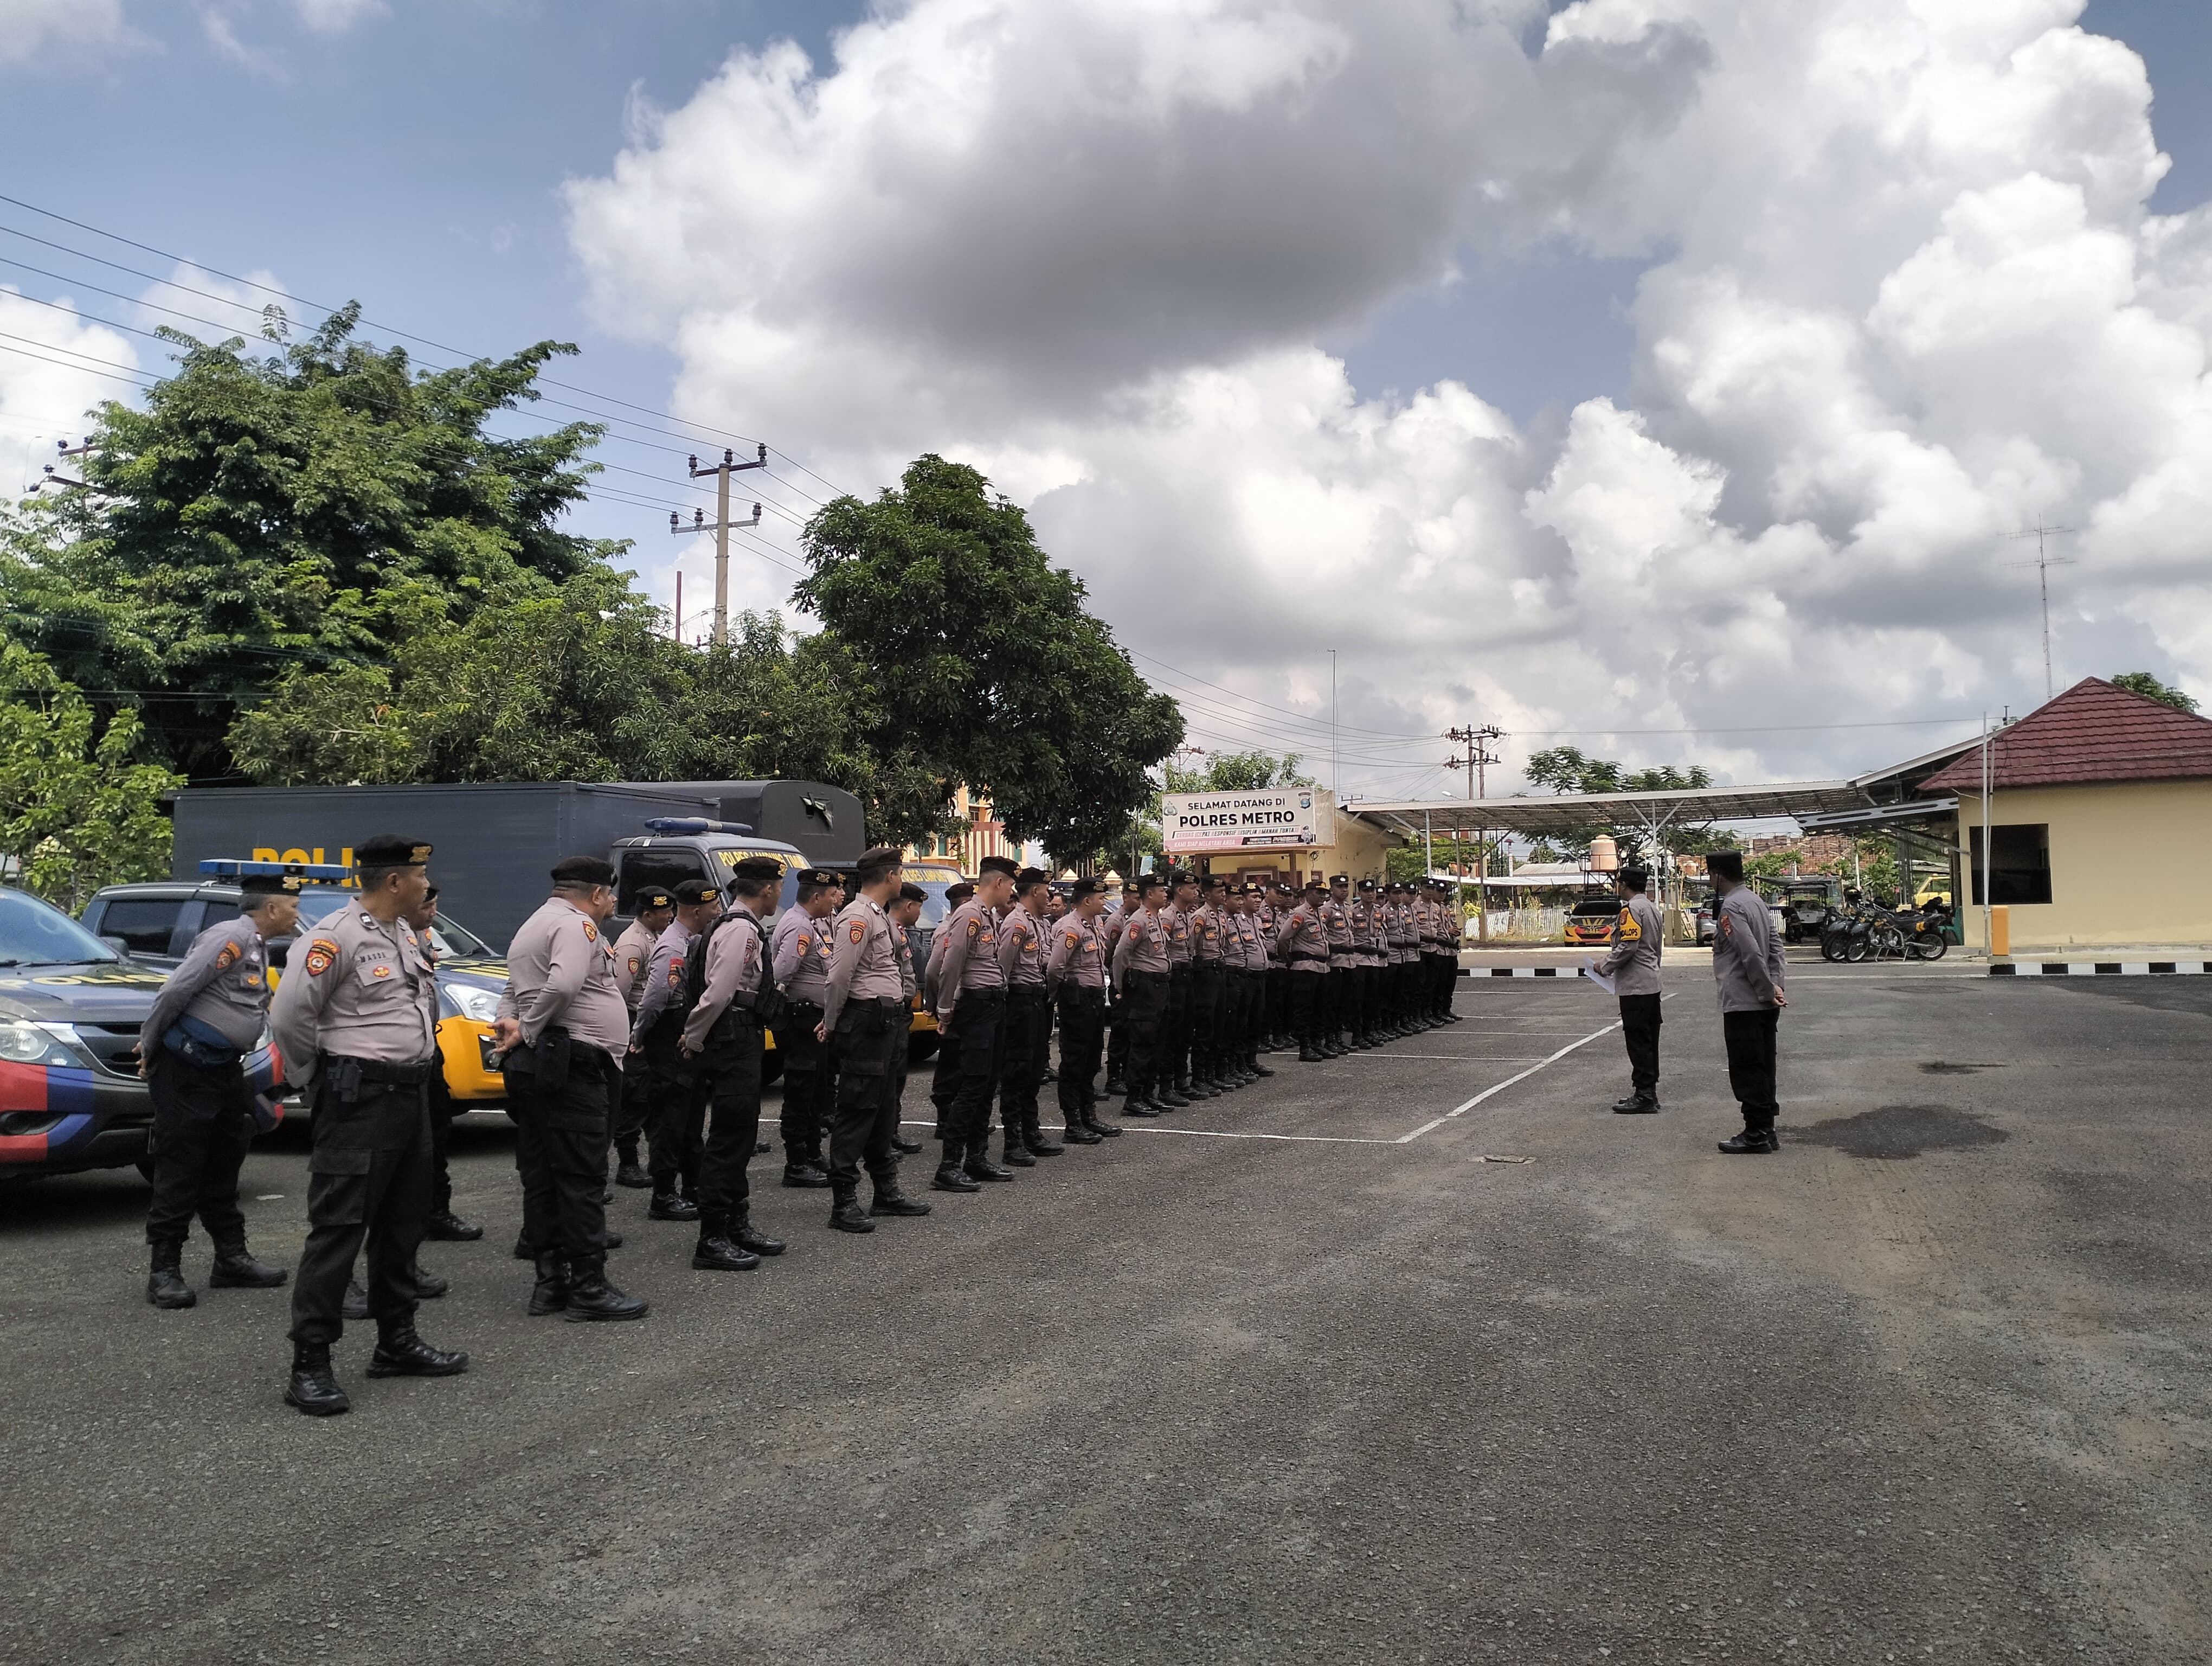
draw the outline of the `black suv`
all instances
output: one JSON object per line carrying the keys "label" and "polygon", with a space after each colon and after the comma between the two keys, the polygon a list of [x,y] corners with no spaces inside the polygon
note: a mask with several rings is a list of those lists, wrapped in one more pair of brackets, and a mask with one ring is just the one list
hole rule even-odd
{"label": "black suv", "polygon": [[[0,888],[0,1182],[135,1164],[149,1172],[151,1099],[137,1073],[141,1028],[164,978],[165,970],[121,953],[54,907],[23,891]],[[249,1080],[266,1091],[276,1075],[266,1045],[247,1060]]]}

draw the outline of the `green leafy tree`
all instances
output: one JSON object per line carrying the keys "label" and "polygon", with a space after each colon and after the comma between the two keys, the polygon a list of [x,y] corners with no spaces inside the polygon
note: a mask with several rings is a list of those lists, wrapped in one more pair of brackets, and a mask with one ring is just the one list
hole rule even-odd
{"label": "green leafy tree", "polygon": [[1152,790],[1146,771],[1169,756],[1183,735],[1182,716],[1174,700],[1150,691],[1104,623],[1086,611],[1082,581],[1048,562],[1024,514],[972,468],[925,454],[873,502],[841,496],[816,514],[803,538],[811,569],[793,596],[848,648],[861,684],[856,697],[876,716],[875,750],[933,768],[949,796],[958,782],[986,794],[1013,838],[1041,840],[1057,863],[1081,860],[1121,842]]}
{"label": "green leafy tree", "polygon": [[2181,690],[2166,684],[2148,672],[2132,672],[2116,674],[2110,679],[2113,685],[2150,700],[2192,714],[2198,712],[2199,702]]}
{"label": "green leafy tree", "polygon": [[0,644],[0,857],[9,860],[24,886],[75,914],[100,885],[165,875],[171,850],[171,825],[161,811],[161,796],[183,783],[173,771],[140,758],[145,734],[134,713],[122,712],[100,723],[91,704],[42,657],[16,643]]}
{"label": "green leafy tree", "polygon": [[1303,758],[1297,754],[1276,755],[1263,751],[1208,753],[1203,769],[1194,769],[1169,763],[1164,772],[1168,793],[1188,793],[1245,792],[1286,787],[1316,787],[1318,783],[1299,769]]}
{"label": "green leafy tree", "polygon": [[405,352],[355,341],[357,309],[349,307],[301,342],[284,344],[272,324],[270,353],[254,357],[238,338],[210,345],[170,331],[179,368],[148,392],[143,410],[109,403],[96,416],[84,488],[19,511],[5,536],[6,634],[47,655],[99,705],[138,704],[157,746],[196,780],[233,774],[228,734],[236,717],[296,669],[390,665],[428,605],[447,623],[467,624],[486,599],[533,578],[550,587],[597,572],[626,545],[578,538],[556,528],[561,513],[583,496],[597,426],[573,423],[546,435],[503,439],[487,429],[489,418],[528,402],[543,365],[570,347],[545,342],[504,360],[418,373]]}
{"label": "green leafy tree", "polygon": [[[1559,746],[1533,753],[1523,770],[1528,780],[1563,795],[1691,790],[1711,787],[1713,776],[1706,767],[1695,764],[1685,771],[1668,765],[1627,772],[1617,761],[1594,757],[1572,746]],[[1635,822],[1601,820],[1555,836],[1569,855],[1586,854],[1592,840],[1601,834],[1614,837],[1624,861],[1646,860],[1649,835]],[[1703,854],[1711,849],[1731,848],[1731,841],[1707,827],[1671,824],[1658,835],[1657,846],[1676,854]]]}

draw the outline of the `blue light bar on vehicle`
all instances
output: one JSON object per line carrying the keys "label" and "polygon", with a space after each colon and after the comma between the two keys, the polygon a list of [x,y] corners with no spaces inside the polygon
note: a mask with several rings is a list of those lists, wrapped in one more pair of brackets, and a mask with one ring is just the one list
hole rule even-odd
{"label": "blue light bar on vehicle", "polygon": [[750,824],[728,823],[701,818],[658,818],[648,819],[643,824],[649,832],[665,836],[675,836],[715,833],[750,836],[754,830]]}
{"label": "blue light bar on vehicle", "polygon": [[197,866],[202,875],[233,879],[248,875],[276,875],[295,874],[303,879],[325,883],[343,883],[353,872],[342,864],[289,864],[278,861],[233,859],[203,859]]}

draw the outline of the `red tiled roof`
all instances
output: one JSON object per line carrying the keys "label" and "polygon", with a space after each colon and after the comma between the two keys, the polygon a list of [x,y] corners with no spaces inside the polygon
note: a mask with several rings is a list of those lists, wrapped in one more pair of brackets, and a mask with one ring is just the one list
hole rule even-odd
{"label": "red tiled roof", "polygon": [[[2129,692],[2101,679],[2089,677],[1994,736],[1990,745],[1991,783],[1998,788],[2212,776],[2212,721]],[[1928,789],[1978,794],[1982,783],[1981,751],[1977,745],[1923,783]]]}

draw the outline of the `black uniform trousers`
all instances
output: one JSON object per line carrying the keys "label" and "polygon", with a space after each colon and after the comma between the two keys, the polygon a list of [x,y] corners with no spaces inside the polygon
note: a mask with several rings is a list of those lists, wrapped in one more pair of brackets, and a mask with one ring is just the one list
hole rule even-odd
{"label": "black uniform trousers", "polygon": [[1000,1101],[1004,1125],[1017,1133],[1036,1125],[1039,1116],[1038,1097],[1047,1064],[1053,1012],[1041,983],[1012,985],[1006,989]]}
{"label": "black uniform trousers", "polygon": [[[431,1163],[426,1085],[430,1065],[412,1067],[380,1066],[324,1055],[316,1079],[307,1195],[308,1233],[294,1281],[289,1339],[299,1343],[334,1343],[343,1333],[343,1302],[356,1261],[366,1244],[365,1286],[370,1313],[381,1327],[410,1321],[416,1304],[413,1269],[429,1214]],[[361,1070],[357,1088],[337,1079]],[[413,1074],[412,1081],[375,1079]]]}
{"label": "black uniform trousers", "polygon": [[218,1248],[243,1244],[246,1220],[238,1203],[238,1177],[255,1131],[251,1096],[240,1061],[222,1065],[198,1064],[157,1043],[149,1065],[149,1084],[154,1109],[153,1189],[145,1231],[148,1243],[185,1242],[196,1213]]}
{"label": "black uniform trousers", "polygon": [[1103,988],[1070,982],[1064,982],[1058,992],[1060,1057],[1057,1096],[1062,1116],[1072,1122],[1097,1102],[1095,1077],[1100,1063],[1105,1000]]}
{"label": "black uniform trousers", "polygon": [[644,1036],[639,1059],[647,1075],[648,1109],[646,1124],[649,1169],[655,1195],[675,1194],[682,1187],[695,1192],[703,1151],[704,1104],[696,1092],[696,1071],[679,1049],[684,1020],[674,1012],[664,1010]]}
{"label": "black uniform trousers", "polygon": [[1121,1001],[1129,1036],[1127,1083],[1132,1094],[1149,1093],[1160,1083],[1164,1061],[1164,1033],[1170,978],[1168,973],[1131,970],[1124,971]]}
{"label": "black uniform trousers", "polygon": [[1301,1044],[1319,1043],[1328,1031],[1328,997],[1331,976],[1325,965],[1316,963],[1302,963],[1287,972],[1289,981],[1290,1020],[1294,1033]]}
{"label": "black uniform trousers", "polygon": [[1115,1083],[1127,1083],[1132,1026],[1126,1003],[1126,991],[1117,989],[1109,999],[1108,1018],[1110,1024],[1110,1035],[1105,1049],[1108,1081]]}
{"label": "black uniform trousers", "polygon": [[1170,962],[1159,1057],[1158,1080],[1171,1085],[1188,1079],[1190,1073],[1190,1060],[1193,969],[1191,962]]}
{"label": "black uniform trousers", "polygon": [[829,1170],[834,1189],[855,1190],[863,1165],[879,1190],[896,1180],[897,1163],[890,1144],[898,1120],[897,1089],[902,1079],[896,1060],[903,1055],[909,1012],[904,999],[848,1000],[831,1037],[836,1079],[836,1106],[829,1139]]}
{"label": "black uniform trousers", "polygon": [[1270,965],[1265,975],[1266,988],[1262,1034],[1265,1038],[1279,1038],[1290,1035],[1293,1030],[1291,1012],[1291,976],[1287,965]]}
{"label": "black uniform trousers", "polygon": [[783,1061],[782,1101],[780,1131],[787,1165],[820,1160],[825,1123],[835,1091],[830,1049],[816,1038],[816,1031],[823,1020],[823,1009],[812,1002],[791,1002],[787,1019],[774,1031],[775,1047]]}
{"label": "black uniform trousers", "polygon": [[622,1091],[622,1069],[609,1053],[572,1038],[555,1026],[544,1033],[535,1047],[516,1047],[507,1056],[505,1073],[509,1114],[516,1127],[515,1162],[524,1191],[523,1243],[536,1254],[560,1253],[568,1262],[572,1277],[584,1277],[604,1268],[605,1164],[612,1109]]}
{"label": "black uniform trousers", "polygon": [[451,1128],[458,1113],[445,1073],[446,1063],[441,1044],[435,1055],[434,1070],[427,1085],[433,1168],[431,1213],[450,1213],[453,1191],[449,1164]]}
{"label": "black uniform trousers", "polygon": [[957,1037],[945,1033],[940,1024],[939,1045],[933,1070],[930,1095],[936,1116],[935,1137],[942,1140],[951,1136],[951,1113],[957,1097],[960,1074],[960,1050]]}
{"label": "black uniform trousers", "polygon": [[1327,1006],[1322,1023],[1324,1033],[1334,1034],[1356,1028],[1357,999],[1357,975],[1346,952],[1334,952],[1328,972],[1325,994]]}
{"label": "black uniform trousers", "polygon": [[1214,1074],[1228,1056],[1224,1046],[1224,1034],[1230,1022],[1227,970],[1217,961],[1194,962],[1189,976],[1190,1033],[1189,1067],[1192,1073],[1202,1078]]}
{"label": "black uniform trousers", "polygon": [[1002,987],[970,989],[959,993],[953,1019],[959,1042],[958,1075],[956,1096],[945,1117],[948,1149],[981,1150],[990,1131],[993,1104],[1003,1071],[1005,1047],[1006,991]]}
{"label": "black uniform trousers", "polygon": [[1624,1037],[1631,1067],[1632,1091],[1641,1095],[1654,1095],[1659,1077],[1660,1032],[1662,1021],[1661,994],[1623,994],[1618,998]]}
{"label": "black uniform trousers", "polygon": [[749,1165],[758,1143],[764,1043],[763,1030],[749,1012],[729,1011],[711,1028],[694,1067],[697,1092],[707,1114],[696,1198],[702,1214],[715,1213],[738,1223],[749,1219]]}
{"label": "black uniform trousers", "polygon": [[1771,1130],[1779,1110],[1777,1103],[1777,1060],[1779,1009],[1771,1006],[1753,1011],[1724,1012],[1722,1016],[1731,1091],[1741,1104],[1747,1129]]}
{"label": "black uniform trousers", "polygon": [[1222,1052],[1223,1059],[1231,1065],[1249,1063],[1256,1048],[1255,1017],[1261,1005],[1265,974],[1238,969],[1225,972],[1226,986],[1231,994],[1231,1020],[1224,1028]]}
{"label": "black uniform trousers", "polygon": [[652,1073],[641,1054],[626,1056],[622,1097],[617,1111],[611,1142],[617,1157],[624,1164],[636,1163],[641,1138],[644,1134],[653,1101],[651,1090]]}

